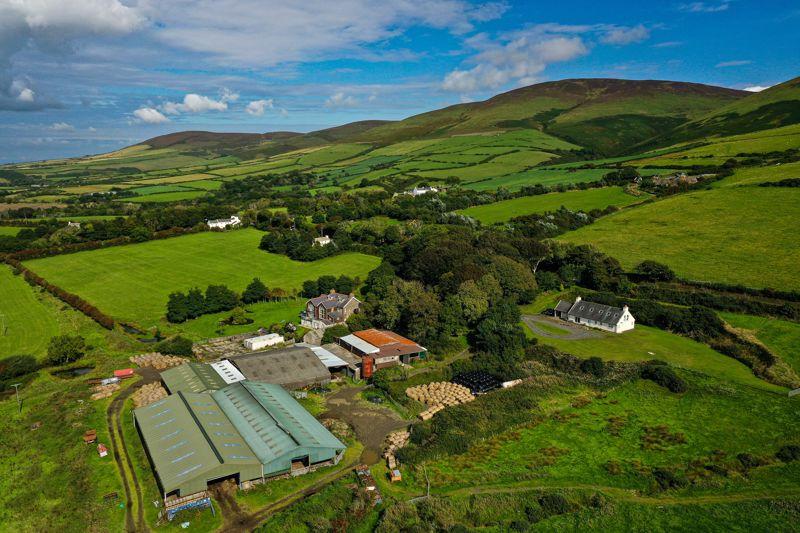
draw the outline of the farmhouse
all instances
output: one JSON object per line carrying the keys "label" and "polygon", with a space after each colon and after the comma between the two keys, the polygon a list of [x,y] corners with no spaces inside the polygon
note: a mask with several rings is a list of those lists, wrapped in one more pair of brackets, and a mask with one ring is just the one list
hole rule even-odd
{"label": "farmhouse", "polygon": [[313,246],[326,246],[333,243],[333,240],[328,236],[319,236],[321,237],[316,237],[313,242]]}
{"label": "farmhouse", "polygon": [[634,329],[635,321],[627,305],[621,308],[585,301],[580,296],[575,299],[574,304],[560,299],[555,308],[555,316],[564,320],[611,332],[618,333]]}
{"label": "farmhouse", "polygon": [[305,309],[301,314],[301,326],[308,327],[314,329],[323,329],[336,324],[344,323],[352,314],[357,312],[361,302],[351,293],[346,295],[332,291],[328,294],[324,294],[308,300]]}
{"label": "farmhouse", "polygon": [[241,224],[240,218],[236,215],[233,215],[227,219],[218,219],[208,220],[207,223],[208,227],[212,229],[224,229],[228,227],[235,227]]}
{"label": "farmhouse", "polygon": [[408,364],[426,356],[428,350],[416,343],[391,331],[372,329],[352,333],[337,340],[338,344],[345,349],[361,358],[360,374],[364,378],[370,378],[376,370],[401,364]]}
{"label": "farmhouse", "polygon": [[423,186],[419,187],[415,187],[406,194],[408,194],[415,197],[431,193],[437,193],[438,189],[434,187],[428,186]]}
{"label": "farmhouse", "polygon": [[134,411],[135,422],[154,470],[168,511],[185,502],[205,498],[208,485],[232,478],[240,488],[277,476],[304,474],[320,466],[339,463],[346,446],[332,435],[285,390],[280,385],[242,381],[213,392],[196,393],[180,392]]}
{"label": "farmhouse", "polygon": [[324,385],[330,382],[331,377],[330,373],[326,367],[309,347],[301,346],[293,346],[288,348],[235,356],[228,358],[248,380],[278,384],[290,389],[296,389],[316,385]]}

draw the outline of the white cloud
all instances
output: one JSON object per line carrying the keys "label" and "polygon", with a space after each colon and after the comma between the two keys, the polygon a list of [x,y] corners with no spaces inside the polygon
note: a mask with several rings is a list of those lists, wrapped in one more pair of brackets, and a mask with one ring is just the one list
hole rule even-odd
{"label": "white cloud", "polygon": [[135,117],[136,121],[148,124],[157,124],[167,122],[169,122],[169,118],[156,109],[151,107],[141,107],[133,112],[133,116]]}
{"label": "white cloud", "polygon": [[772,86],[767,86],[756,85],[752,86],[749,86],[744,88],[745,91],[752,92],[760,92],[767,89],[771,87]]}
{"label": "white cloud", "polygon": [[261,99],[252,101],[246,106],[245,111],[249,114],[255,116],[259,116],[263,115],[266,109],[274,109],[274,103],[273,99]]}
{"label": "white cloud", "polygon": [[753,62],[750,60],[733,60],[729,61],[724,61],[716,64],[715,67],[718,68],[724,68],[742,66],[751,64]]}
{"label": "white cloud", "polygon": [[48,129],[53,131],[64,132],[69,131],[73,131],[76,129],[71,125],[64,122],[57,122],[48,127]]}
{"label": "white cloud", "polygon": [[582,32],[584,27],[548,25],[540,25],[523,30],[506,34],[494,41],[484,34],[479,34],[467,40],[467,44],[478,52],[468,60],[476,65],[468,69],[457,69],[446,75],[442,84],[442,89],[462,93],[467,93],[487,89],[496,89],[511,82],[522,84],[534,83],[549,64],[568,61],[587,54],[589,50],[582,37],[572,34]]}
{"label": "white cloud", "polygon": [[725,11],[729,9],[730,5],[729,0],[716,3],[702,2],[697,2],[685,3],[678,6],[678,9],[682,11],[694,13],[712,13]]}
{"label": "white cloud", "polygon": [[325,102],[325,106],[329,108],[355,107],[359,104],[358,100],[354,97],[343,92],[337,92],[329,97]]}
{"label": "white cloud", "polygon": [[599,38],[602,43],[615,45],[625,45],[642,42],[650,37],[650,30],[643,25],[640,24],[633,27],[615,27],[608,30],[605,34]]}
{"label": "white cloud", "polygon": [[[447,30],[457,35],[474,30],[474,23],[496,19],[508,9],[506,2],[492,2],[476,5],[464,0],[385,0],[378,2],[371,0],[285,0],[281,1],[249,0],[224,1],[216,0],[139,0],[139,6],[148,17],[159,23],[152,31],[156,39],[178,48],[202,54],[205,59],[231,66],[261,67],[336,57],[358,57],[366,59],[376,59],[395,56],[397,51],[387,47],[380,52],[368,51],[365,45],[392,40],[414,25]],[[402,53],[398,56],[404,60],[410,56]]]}
{"label": "white cloud", "polygon": [[214,100],[208,97],[193,93],[184,95],[183,102],[179,103],[171,102],[167,102],[160,106],[162,111],[167,114],[176,115],[183,112],[188,113],[199,113],[211,111],[224,111],[228,109],[228,100],[226,100],[224,94],[222,99],[218,100]]}
{"label": "white cloud", "polygon": [[664,42],[660,42],[653,45],[651,45],[655,48],[671,48],[681,46],[684,44],[682,41],[666,41]]}
{"label": "white cloud", "polygon": [[[143,25],[144,19],[136,8],[127,6],[117,0],[1,0],[0,5],[0,109],[23,110],[33,110],[58,106],[56,102],[36,98],[29,81],[11,76],[14,57],[24,50],[32,49],[47,53],[61,55],[71,52],[73,41],[90,36],[120,35],[133,31]],[[22,88],[18,87],[21,82],[27,85]]]}

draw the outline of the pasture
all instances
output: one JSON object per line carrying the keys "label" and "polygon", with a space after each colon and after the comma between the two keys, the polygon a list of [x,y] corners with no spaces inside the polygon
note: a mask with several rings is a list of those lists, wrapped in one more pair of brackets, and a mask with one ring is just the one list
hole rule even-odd
{"label": "pasture", "polygon": [[597,334],[595,338],[567,339],[540,336],[533,333],[540,343],[552,345],[562,351],[585,358],[596,356],[605,360],[626,361],[644,361],[654,359],[665,361],[675,366],[704,373],[726,381],[730,381],[770,390],[780,389],[756,377],[748,367],[732,358],[716,352],[706,345],[684,337],[656,328],[640,325],[636,325],[635,329],[621,334],[610,333],[598,330],[591,330]]}
{"label": "pasture", "polygon": [[0,226],[0,236],[10,236],[15,237],[23,227],[6,226]]}
{"label": "pasture", "polygon": [[325,274],[357,276],[362,279],[381,262],[377,257],[354,253],[337,255],[310,263],[296,262],[284,256],[266,253],[258,249],[262,233],[252,228],[228,232],[207,232],[155,241],[32,260],[25,265],[49,281],[83,297],[111,316],[136,323],[146,327],[156,324],[165,313],[168,294],[175,291],[185,291],[196,286],[204,289],[210,284],[225,284],[239,292],[255,277],[259,277],[269,287],[290,291],[301,287],[302,282]]}
{"label": "pasture", "polygon": [[642,201],[647,197],[636,197],[625,193],[621,187],[609,187],[605,188],[580,190],[532,196],[528,196],[472,207],[458,211],[458,213],[472,217],[487,225],[507,221],[515,217],[558,210],[562,205],[574,211],[580,210],[586,212],[594,209],[602,209],[609,206],[623,206]]}
{"label": "pasture", "polygon": [[771,351],[794,369],[796,373],[800,373],[800,324],[773,318],[727,313],[719,313],[728,323],[753,335]]}
{"label": "pasture", "polygon": [[141,196],[122,198],[115,200],[120,202],[141,203],[164,203],[187,200],[198,198],[207,194],[207,191],[201,190],[183,190],[181,191],[153,193]]}
{"label": "pasture", "polygon": [[647,258],[670,265],[679,276],[693,280],[712,281],[756,287],[770,287],[785,290],[800,290],[800,278],[796,275],[800,254],[800,241],[796,236],[797,221],[800,216],[800,190],[783,188],[731,187],[684,194],[622,211],[603,218],[592,224],[558,237],[559,240],[580,244],[590,244],[619,260],[628,270]]}
{"label": "pasture", "polygon": [[231,313],[230,311],[202,316],[177,325],[169,325],[169,331],[173,330],[196,342],[213,337],[232,335],[249,332],[261,327],[268,327],[274,323],[289,322],[299,323],[299,314],[303,310],[306,300],[298,298],[291,298],[286,300],[271,302],[263,302],[245,306],[246,316],[254,321],[250,324],[240,325],[229,325],[221,326],[220,321],[226,319]]}

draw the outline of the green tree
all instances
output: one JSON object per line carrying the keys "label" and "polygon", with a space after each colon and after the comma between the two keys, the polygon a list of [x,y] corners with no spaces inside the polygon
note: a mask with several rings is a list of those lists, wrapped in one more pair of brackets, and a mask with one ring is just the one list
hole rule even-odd
{"label": "green tree", "polygon": [[319,293],[324,294],[336,289],[337,280],[335,276],[329,275],[324,275],[317,279]]}
{"label": "green tree", "polygon": [[634,272],[646,280],[656,282],[660,281],[665,282],[673,281],[676,277],[674,272],[666,265],[650,260],[644,260],[635,267]]}
{"label": "green tree", "polygon": [[335,290],[340,293],[345,294],[349,294],[354,292],[356,283],[354,279],[349,277],[350,276],[342,275],[336,280],[336,285]]}
{"label": "green tree", "polygon": [[264,301],[268,298],[269,294],[268,289],[259,278],[254,278],[246,288],[242,295],[242,301],[245,303],[252,303]]}
{"label": "green tree", "polygon": [[78,335],[64,335],[51,338],[48,348],[48,361],[55,366],[67,364],[76,361],[85,355],[86,347],[85,339]]}
{"label": "green tree", "polygon": [[206,302],[203,293],[199,288],[196,287],[189,290],[187,296],[187,304],[188,318],[195,318],[208,312],[206,308]]}
{"label": "green tree", "polygon": [[505,297],[514,296],[525,302],[529,302],[535,297],[537,289],[537,284],[536,279],[529,267],[524,264],[504,256],[497,256],[492,259],[490,267],[503,289]]}
{"label": "green tree", "polygon": [[312,298],[320,295],[319,285],[316,280],[307,280],[303,282],[301,294],[307,298]]}
{"label": "green tree", "polygon": [[174,292],[169,295],[167,306],[167,320],[172,323],[181,323],[187,320],[189,316],[189,310],[187,296],[181,292]]}
{"label": "green tree", "polygon": [[348,335],[350,332],[349,328],[343,324],[338,324],[333,326],[332,326],[325,329],[322,339],[323,344],[334,342],[336,338]]}
{"label": "green tree", "polygon": [[156,351],[165,354],[183,356],[193,356],[192,345],[193,345],[192,341],[181,336],[177,336],[163,341],[155,345]]}
{"label": "green tree", "polygon": [[230,310],[234,308],[238,305],[238,297],[235,292],[230,289],[225,285],[208,285],[205,295],[205,309],[207,313],[213,313]]}

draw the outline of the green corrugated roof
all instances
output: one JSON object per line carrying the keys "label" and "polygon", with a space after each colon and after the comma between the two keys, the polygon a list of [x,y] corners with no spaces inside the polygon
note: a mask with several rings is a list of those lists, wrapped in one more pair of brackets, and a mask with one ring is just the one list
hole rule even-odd
{"label": "green corrugated roof", "polygon": [[346,447],[307,411],[280,385],[248,381],[244,381],[229,386],[212,394],[264,465],[288,454],[296,457],[298,448],[327,448],[333,450],[342,450]]}
{"label": "green corrugated roof", "polygon": [[179,392],[190,392],[195,393],[219,390],[227,385],[224,379],[215,371],[211,365],[201,363],[189,362],[165,371],[161,373],[161,377],[167,387],[172,394]]}

